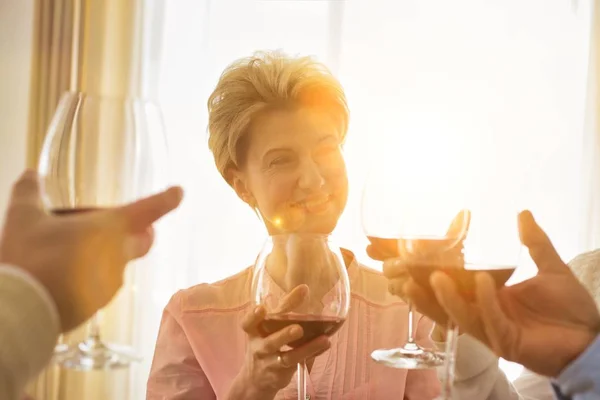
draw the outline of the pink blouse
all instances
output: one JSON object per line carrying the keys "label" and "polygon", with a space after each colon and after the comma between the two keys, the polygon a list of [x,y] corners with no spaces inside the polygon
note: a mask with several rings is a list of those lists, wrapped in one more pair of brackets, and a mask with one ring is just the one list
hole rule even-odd
{"label": "pink blouse", "polygon": [[[201,284],[176,293],[164,310],[147,387],[147,399],[196,399],[200,400],[225,399],[230,386],[243,364],[247,341],[245,333],[240,327],[243,316],[253,307],[250,297],[252,268],[248,268],[239,273],[215,284]],[[358,264],[350,252],[344,251],[350,260],[348,270],[352,292],[350,314],[342,327],[331,339],[331,349],[315,359],[307,384],[310,400],[330,399],[383,400],[392,399],[431,400],[439,394],[440,387],[435,370],[401,370],[384,367],[371,360],[370,354],[374,349],[398,347],[405,341],[407,334],[407,305],[396,297],[390,295],[387,289],[387,279],[380,273]],[[433,347],[429,337],[433,324],[425,317],[419,317],[415,336],[421,345]],[[295,375],[289,385],[277,394],[276,400],[297,399]]]}

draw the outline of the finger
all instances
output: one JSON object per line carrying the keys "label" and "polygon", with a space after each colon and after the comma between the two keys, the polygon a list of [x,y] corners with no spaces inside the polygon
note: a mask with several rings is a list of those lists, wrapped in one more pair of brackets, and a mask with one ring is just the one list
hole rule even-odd
{"label": "finger", "polygon": [[397,278],[408,274],[408,267],[409,263],[399,258],[395,257],[396,258],[390,258],[386,259],[383,263],[383,275],[389,279]]}
{"label": "finger", "polygon": [[370,257],[377,260],[382,261],[388,258],[398,257],[398,244],[399,244],[397,239],[383,238],[368,236],[368,238],[371,243],[367,248],[367,251]]}
{"label": "finger", "polygon": [[471,214],[470,210],[467,209],[463,209],[456,215],[451,224],[446,234],[447,237],[464,239],[467,235],[470,226]]}
{"label": "finger", "polygon": [[398,251],[402,260],[406,262],[409,261],[434,265],[441,262],[454,262],[454,259],[458,257],[462,258],[463,241],[458,241],[454,238],[447,238],[443,240],[398,240]]}
{"label": "finger", "polygon": [[529,250],[530,255],[540,271],[565,271],[569,269],[562,260],[547,235],[537,223],[530,211],[524,211],[519,214],[518,220],[519,226],[519,232],[521,241]]}
{"label": "finger", "polygon": [[281,300],[277,308],[272,311],[271,314],[287,313],[299,307],[305,303],[309,298],[309,288],[306,284],[302,284],[297,286],[283,298]]}
{"label": "finger", "polygon": [[407,275],[403,277],[388,280],[388,292],[393,295],[405,299],[406,295],[404,288],[405,284],[409,281],[410,277]]}
{"label": "finger", "polygon": [[439,324],[444,326],[447,324],[448,316],[437,300],[434,293],[426,290],[415,282],[415,281],[411,279],[407,281],[404,287],[404,292],[406,296],[412,303],[415,308],[422,314]]}
{"label": "finger", "polygon": [[118,216],[123,217],[127,225],[130,232],[138,232],[145,231],[147,227],[171,211],[178,207],[183,197],[183,190],[179,187],[172,187],[170,189],[119,208],[115,210]]}
{"label": "finger", "polygon": [[517,347],[519,342],[519,332],[516,326],[506,315],[500,305],[494,280],[488,273],[479,273],[476,277],[476,294],[477,302],[481,311],[481,319],[483,323],[483,328],[488,339],[487,343],[496,354],[509,360],[515,361],[513,355],[518,351]]}
{"label": "finger", "polygon": [[40,197],[39,179],[37,173],[32,170],[26,170],[13,185],[11,198],[11,202],[30,203],[35,204],[39,203]]}
{"label": "finger", "polygon": [[456,285],[451,278],[443,273],[436,272],[430,276],[430,283],[435,294],[437,301],[452,321],[456,323],[462,331],[470,334],[485,343],[486,339],[480,318],[480,314],[476,308],[465,301],[458,291]]}
{"label": "finger", "polygon": [[315,355],[320,354],[329,349],[331,344],[329,340],[326,336],[321,336],[303,345],[292,350],[286,352],[282,354],[286,365],[292,365],[315,356]]}
{"label": "finger", "polygon": [[384,261],[386,257],[384,253],[380,251],[377,247],[371,244],[369,245],[368,245],[366,250],[367,254],[371,259],[379,261]]}
{"label": "finger", "polygon": [[383,249],[378,246],[372,244],[368,245],[366,250],[369,257],[375,260],[379,261],[383,261],[389,258],[393,258],[398,256],[398,249],[397,242],[398,241],[394,240],[394,244],[395,244],[393,249],[389,249],[387,248]]}
{"label": "finger", "polygon": [[263,339],[262,343],[257,350],[256,354],[261,357],[266,357],[278,352],[279,352],[282,347],[296,340],[301,339],[304,333],[300,325],[293,324],[270,335]]}
{"label": "finger", "polygon": [[264,307],[258,306],[246,314],[242,320],[242,328],[249,336],[254,337],[260,337],[260,331],[259,329],[260,325],[264,319],[266,314]]}

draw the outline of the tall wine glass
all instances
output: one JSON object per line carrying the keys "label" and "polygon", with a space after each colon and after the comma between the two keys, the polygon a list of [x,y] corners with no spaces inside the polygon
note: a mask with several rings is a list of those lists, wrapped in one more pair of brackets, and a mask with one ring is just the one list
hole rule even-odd
{"label": "tall wine glass", "polygon": [[[142,100],[96,96],[75,92],[68,92],[63,95],[47,132],[38,167],[41,179],[44,203],[48,210],[58,215],[81,212],[97,208],[122,205],[159,191],[168,185],[166,142],[162,117],[159,108],[154,104]],[[101,338],[97,313],[89,322],[87,337],[79,343],[72,345],[62,344],[55,349],[54,361],[62,367],[81,370],[122,368],[139,359],[130,348],[106,343]]]}
{"label": "tall wine glass", "polygon": [[[302,338],[290,344],[291,348],[300,346],[322,335],[330,336],[337,332],[344,322],[348,314],[350,303],[350,287],[344,259],[340,250],[327,235],[311,234],[283,234],[269,237],[257,259],[253,274],[252,297],[255,304],[264,306],[267,315],[260,328],[263,335],[267,336],[292,324],[298,324],[303,328],[304,334]],[[298,400],[306,400],[306,362],[298,363]]]}
{"label": "tall wine glass", "polygon": [[[465,298],[472,298],[474,291],[474,273],[482,270],[489,271],[500,287],[505,284],[518,264],[521,247],[518,236],[517,219],[518,208],[506,180],[494,179],[486,174],[494,167],[483,159],[479,148],[425,132],[402,142],[403,147],[381,146],[373,162],[364,188],[362,208],[363,228],[373,245],[392,257],[400,257],[405,260],[410,276],[424,288],[430,291],[429,278],[434,271],[442,270],[453,278]],[[432,350],[422,349],[414,342],[411,307],[409,303],[409,336],[406,344],[398,349],[375,351],[372,355],[376,361],[397,368],[423,368],[443,364],[442,379],[442,399],[451,399],[458,331],[452,321],[448,322],[445,351],[442,355]]]}

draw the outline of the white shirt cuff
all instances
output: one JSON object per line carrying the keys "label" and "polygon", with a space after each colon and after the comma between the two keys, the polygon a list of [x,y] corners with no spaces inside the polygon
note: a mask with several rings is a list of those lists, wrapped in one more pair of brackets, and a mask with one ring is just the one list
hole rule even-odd
{"label": "white shirt cuff", "polygon": [[[480,374],[492,365],[498,363],[498,357],[483,344],[474,338],[466,334],[461,334],[458,339],[457,348],[455,378],[458,381],[467,380]],[[438,351],[445,351],[445,342],[434,342],[435,346]]]}

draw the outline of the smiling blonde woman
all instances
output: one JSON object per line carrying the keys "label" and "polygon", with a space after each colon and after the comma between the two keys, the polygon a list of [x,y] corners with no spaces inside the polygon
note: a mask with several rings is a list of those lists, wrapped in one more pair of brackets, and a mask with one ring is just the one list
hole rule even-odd
{"label": "smiling blonde woman", "polygon": [[[252,328],[261,321],[253,312],[250,291],[252,266],[220,282],[195,286],[175,294],[165,309],[159,333],[147,391],[148,399],[291,399],[296,397],[296,386],[292,379],[296,361],[307,356],[310,371],[307,386],[311,399],[433,399],[441,389],[435,370],[402,370],[387,368],[373,362],[369,355],[374,349],[400,346],[407,335],[407,306],[401,299],[388,293],[388,281],[382,274],[362,266],[348,249],[343,251],[352,290],[351,311],[343,327],[330,338],[318,338],[279,357],[281,347],[295,338],[292,325],[263,339]],[[234,62],[223,73],[208,102],[210,146],[218,170],[240,198],[260,215],[269,234],[292,233],[332,233],[345,207],[348,194],[348,181],[342,149],[348,126],[349,115],[344,90],[326,67],[308,57],[290,57],[278,52],[263,52]],[[497,366],[497,359],[468,337],[462,337],[459,347],[457,399],[517,398]],[[415,331],[417,340],[422,346],[433,346],[430,336],[433,324],[426,318],[420,316]],[[236,250],[227,244],[227,252]],[[276,270],[272,278],[278,282]]]}

